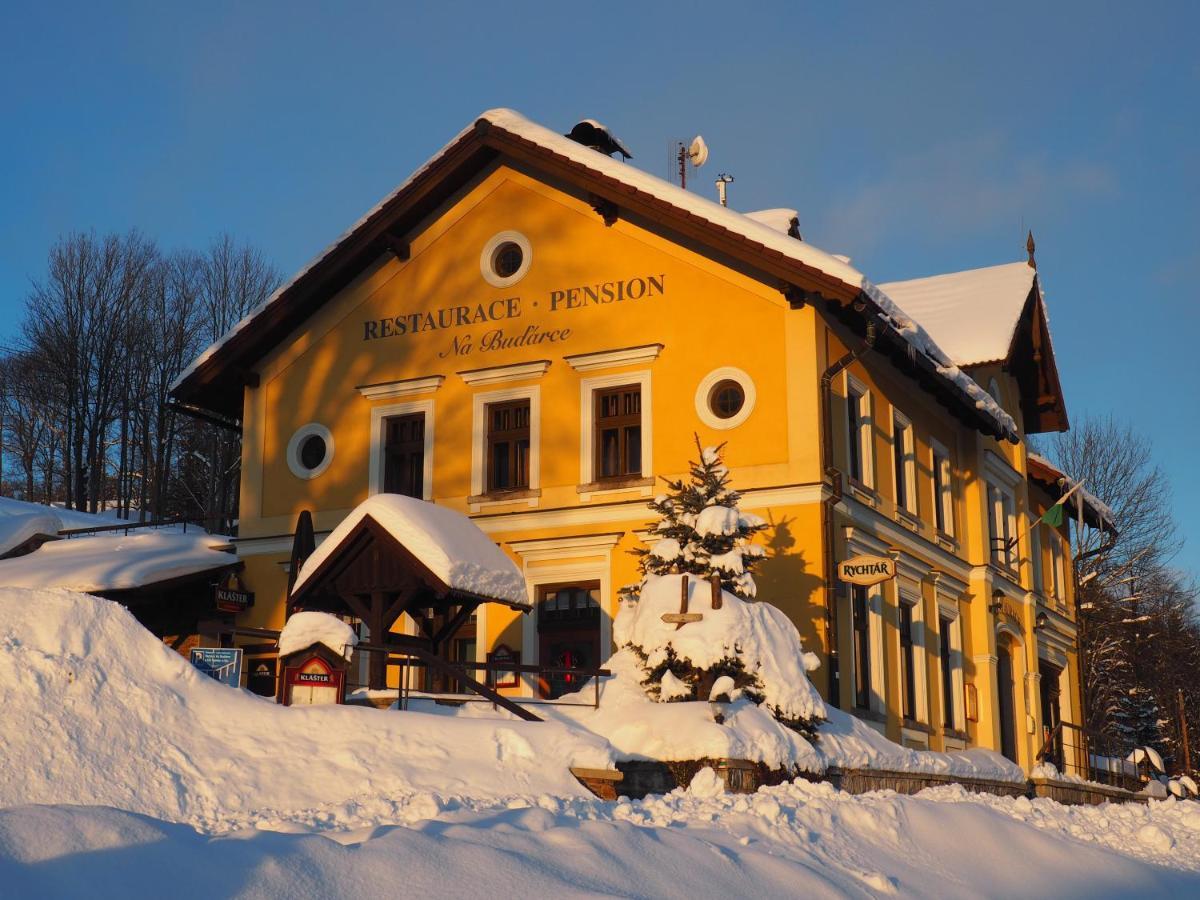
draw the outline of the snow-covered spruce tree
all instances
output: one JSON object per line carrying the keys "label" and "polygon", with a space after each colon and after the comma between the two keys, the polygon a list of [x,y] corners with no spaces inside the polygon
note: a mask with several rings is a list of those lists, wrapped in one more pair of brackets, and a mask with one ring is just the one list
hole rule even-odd
{"label": "snow-covered spruce tree", "polygon": [[[686,574],[706,579],[714,575],[720,578],[723,589],[743,599],[752,599],[757,591],[751,571],[764,554],[763,547],[753,543],[754,535],[768,526],[761,518],[738,510],[740,495],[729,487],[729,471],[721,458],[726,444],[703,449],[695,436],[699,459],[690,463],[690,479],[666,480],[669,492],[655,497],[648,506],[660,517],[653,531],[657,539],[647,547],[633,551],[639,558],[639,571],[644,575]],[[624,588],[625,595],[636,598],[641,584]]]}
{"label": "snow-covered spruce tree", "polygon": [[[620,645],[636,657],[644,674],[642,685],[650,697],[661,702],[725,699],[733,702],[748,701],[769,711],[776,720],[812,740],[825,709],[805,673],[815,667],[816,657],[803,651],[796,627],[782,612],[769,604],[754,602],[756,590],[752,570],[765,554],[753,537],[767,526],[761,518],[738,510],[740,495],[729,487],[729,471],[722,461],[723,446],[702,448],[697,437],[698,461],[691,462],[689,479],[667,480],[669,493],[658,496],[648,505],[659,516],[648,548],[637,551],[642,579],[621,591],[626,599],[613,631]],[[679,626],[662,620],[662,613],[679,611],[685,591],[689,611],[701,614],[702,619]]]}

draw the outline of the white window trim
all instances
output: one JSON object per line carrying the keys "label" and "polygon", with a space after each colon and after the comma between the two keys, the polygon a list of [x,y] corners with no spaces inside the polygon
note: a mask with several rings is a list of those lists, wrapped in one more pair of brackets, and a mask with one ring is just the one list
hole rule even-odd
{"label": "white window trim", "polygon": [[1065,583],[1066,579],[1064,542],[1061,535],[1052,529],[1050,538],[1051,550],[1052,579],[1051,596],[1057,603],[1065,604]]}
{"label": "white window trim", "polygon": [[892,428],[893,458],[898,425],[904,429],[905,439],[902,450],[903,460],[903,472],[893,471],[893,498],[899,498],[899,482],[902,478],[906,486],[906,504],[899,508],[913,517],[918,514],[917,503],[917,487],[915,449],[915,440],[912,423],[905,414],[892,407]]}
{"label": "white window trim", "polygon": [[957,603],[948,597],[938,596],[938,615],[949,620],[951,629],[949,635],[939,634],[939,673],[940,671],[940,656],[943,642],[949,639],[952,683],[952,697],[953,707],[951,719],[953,729],[961,733],[966,731],[964,700],[965,690],[963,668],[962,622]]}
{"label": "white window trim", "polygon": [[[515,400],[528,399],[530,403],[530,468],[528,491],[540,490],[540,385],[533,385],[476,393],[472,399],[472,455],[471,482],[472,496],[478,497],[484,494],[486,489],[485,471],[486,467],[487,425],[486,408],[488,404]],[[528,506],[537,506],[537,496],[528,498]]]}
{"label": "white window trim", "polygon": [[[873,396],[868,386],[850,373],[846,371],[844,390],[847,407],[851,401],[852,390],[860,396],[858,445],[860,449],[860,457],[862,473],[861,484],[874,490],[875,484],[874,457],[874,441]],[[850,432],[849,421],[847,416],[845,429],[848,442],[855,440],[855,436]],[[846,466],[849,475],[849,447],[847,447]]]}
{"label": "white window trim", "polygon": [[[319,422],[309,422],[297,429],[290,439],[286,449],[286,461],[292,474],[303,480],[315,479],[325,472],[332,462],[335,449],[333,436],[329,428]],[[305,468],[300,461],[299,454],[301,446],[306,439],[314,435],[321,437],[326,445],[326,453],[320,464],[312,469]]]}
{"label": "white window trim", "polygon": [[[919,585],[911,585],[905,580],[897,579],[897,605],[898,615],[901,603],[913,608],[912,627],[914,699],[914,706],[912,719],[918,722],[928,724],[929,718],[927,694],[926,642],[926,632],[924,614],[924,606]],[[901,714],[903,711],[903,661],[901,657],[899,627],[896,628],[896,640],[897,676],[901,691]]]}
{"label": "white window trim", "polygon": [[[956,524],[954,514],[954,486],[952,458],[947,448],[935,438],[931,438],[931,472],[940,465],[943,470],[942,474],[943,488],[943,496],[938,496],[936,479],[931,476],[931,487],[934,509],[940,504],[944,526],[941,533],[954,538],[956,531]],[[936,511],[935,513],[934,524],[936,529]]]}
{"label": "white window trim", "polygon": [[422,499],[428,501],[432,499],[433,448],[434,444],[434,401],[430,400],[413,401],[371,408],[369,460],[368,497],[383,491],[383,463],[385,435],[385,418],[418,413],[424,414],[424,434]]}
{"label": "white window trim", "polygon": [[[705,425],[716,430],[727,430],[735,428],[747,420],[754,409],[757,397],[754,382],[746,372],[736,367],[726,366],[715,369],[707,374],[698,385],[695,396],[695,406],[698,416]],[[740,385],[744,393],[744,402],[742,407],[735,415],[724,419],[717,416],[710,407],[709,394],[718,383],[729,379]]]}
{"label": "white window trim", "polygon": [[642,467],[641,478],[654,478],[653,453],[651,374],[647,369],[623,373],[582,379],[580,383],[581,424],[580,447],[580,484],[589,485],[596,481],[594,474],[595,414],[594,392],[601,389],[636,384],[640,386],[641,396],[641,411]]}
{"label": "white window trim", "polygon": [[1043,552],[1041,534],[1043,526],[1036,523],[1029,531],[1030,551],[1033,584],[1034,592],[1043,597],[1047,596],[1044,573],[1044,564],[1042,556]]}
{"label": "white window trim", "polygon": [[1020,548],[1016,545],[1006,551],[998,542],[1002,540],[1008,542],[1018,536],[1017,527],[1016,498],[1013,492],[1008,486],[984,479],[987,509],[988,557],[990,562],[1010,572],[1016,572],[1020,559]]}

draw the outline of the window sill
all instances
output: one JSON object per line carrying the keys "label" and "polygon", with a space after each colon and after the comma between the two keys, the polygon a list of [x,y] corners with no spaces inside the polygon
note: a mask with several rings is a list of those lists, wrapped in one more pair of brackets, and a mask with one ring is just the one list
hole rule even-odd
{"label": "window sill", "polygon": [[576,491],[582,501],[586,501],[594,496],[605,496],[633,491],[637,491],[643,496],[649,496],[656,480],[653,476],[639,477],[619,478],[595,481],[584,484],[577,485]]}
{"label": "window sill", "polygon": [[531,507],[537,506],[541,493],[540,489],[526,489],[507,491],[491,492],[468,497],[467,501],[472,511],[478,511],[480,508],[518,503],[524,503]]}
{"label": "window sill", "polygon": [[902,721],[902,728],[908,731],[919,732],[925,735],[929,735],[933,733],[933,729],[928,725],[917,720],[905,717]]}
{"label": "window sill", "polygon": [[959,741],[965,743],[969,741],[969,735],[964,731],[959,731],[951,727],[944,727],[942,730],[943,737],[948,740]]}
{"label": "window sill", "polygon": [[874,490],[866,485],[852,478],[848,479],[847,486],[849,493],[861,502],[873,508],[878,508],[880,501],[880,497]]}
{"label": "window sill", "polygon": [[958,541],[951,535],[942,531],[937,531],[935,535],[935,542],[944,549],[956,554],[958,550]]}
{"label": "window sill", "polygon": [[895,514],[895,520],[902,526],[919,535],[922,527],[920,519],[913,513],[901,507],[897,507]]}

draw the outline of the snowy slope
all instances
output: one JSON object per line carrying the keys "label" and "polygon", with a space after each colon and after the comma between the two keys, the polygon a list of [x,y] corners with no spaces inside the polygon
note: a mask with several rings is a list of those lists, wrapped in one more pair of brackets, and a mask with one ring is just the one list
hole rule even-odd
{"label": "snowy slope", "polygon": [[1200,892],[1200,808],[1194,802],[1134,807],[1066,808],[1048,801],[983,801],[948,788],[911,798],[886,793],[852,797],[822,785],[799,783],[764,789],[754,796],[707,796],[682,791],[641,802],[560,801],[545,797],[507,803],[432,810],[428,819],[393,828],[387,818],[342,830],[253,830],[217,837],[113,809],[59,806],[0,810],[0,885],[14,897],[160,897],[168,884],[172,898],[243,896],[271,898],[401,896],[478,897],[832,897],[859,896],[942,897],[1187,897]]}
{"label": "snowy slope", "polygon": [[516,794],[582,795],[567,766],[606,767],[612,758],[605,741],[550,723],[503,723],[451,719],[414,713],[388,715],[361,707],[287,708],[209,680],[145,630],[118,604],[71,592],[0,589],[0,707],[5,725],[0,732],[0,807],[26,803],[80,803],[110,805],[174,821],[209,822],[252,809],[284,812],[362,796],[406,797],[417,793],[498,798]]}

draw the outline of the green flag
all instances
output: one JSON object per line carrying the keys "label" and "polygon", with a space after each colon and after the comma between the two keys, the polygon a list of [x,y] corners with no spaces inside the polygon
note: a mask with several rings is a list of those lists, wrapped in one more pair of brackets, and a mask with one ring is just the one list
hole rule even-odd
{"label": "green flag", "polygon": [[1064,519],[1064,506],[1061,501],[1047,510],[1039,521],[1057,529],[1062,526]]}

